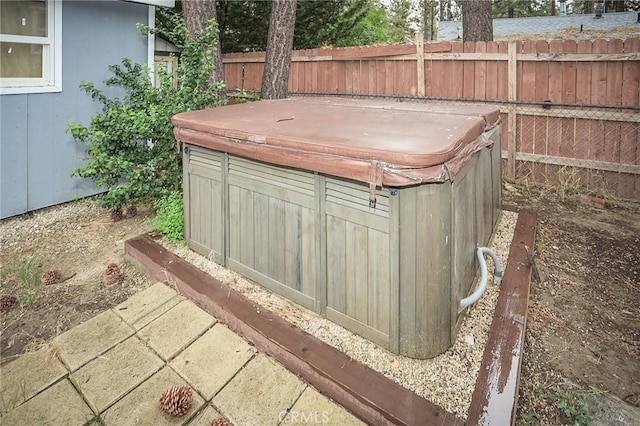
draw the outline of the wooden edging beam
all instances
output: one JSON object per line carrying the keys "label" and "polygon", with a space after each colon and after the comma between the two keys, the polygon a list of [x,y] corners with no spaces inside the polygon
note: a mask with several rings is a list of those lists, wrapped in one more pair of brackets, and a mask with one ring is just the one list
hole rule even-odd
{"label": "wooden edging beam", "polygon": [[515,423],[520,377],[520,371],[523,353],[532,266],[529,256],[534,251],[536,224],[536,214],[522,209],[519,213],[513,240],[511,244],[508,263],[502,283],[480,370],[474,390],[466,424],[471,425],[507,425]]}
{"label": "wooden edging beam", "polygon": [[234,331],[283,364],[288,369],[304,378],[321,392],[345,407],[368,424],[377,425],[463,425],[463,420],[421,397],[302,330],[270,311],[252,302],[239,293],[165,249],[147,235],[141,235],[125,242],[125,253],[128,259],[139,265],[149,277],[158,281],[167,282]]}

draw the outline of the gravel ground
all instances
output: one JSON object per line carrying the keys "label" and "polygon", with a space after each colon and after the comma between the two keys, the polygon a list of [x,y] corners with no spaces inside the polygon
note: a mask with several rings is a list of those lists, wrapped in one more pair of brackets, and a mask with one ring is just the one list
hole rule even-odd
{"label": "gravel ground", "polygon": [[52,234],[59,231],[59,226],[70,226],[65,222],[69,222],[79,228],[78,217],[91,218],[101,215],[102,209],[93,205],[79,202],[74,202],[6,219],[0,220],[0,249],[4,252],[15,246],[22,244],[26,239],[31,240],[37,238],[39,234]]}
{"label": "gravel ground", "polygon": [[[230,270],[225,268],[179,244],[173,243],[166,239],[161,239],[160,243],[181,257],[235,289],[253,301],[278,314],[295,325],[400,384],[464,419],[467,414],[480,365],[498,294],[498,286],[490,284],[483,298],[468,310],[459,330],[458,338],[453,347],[438,357],[427,360],[418,360],[393,354],[308,310],[299,306]],[[80,203],[70,203],[64,206],[27,216],[0,222],[0,246],[5,254],[25,245],[29,246],[45,244],[40,238],[59,235],[71,236],[66,226],[78,232],[90,230],[92,235],[106,226],[113,226],[107,221],[93,219],[105,215],[103,209]],[[502,214],[490,248],[499,256],[505,268],[510,244],[518,214],[506,211]],[[65,253],[68,237],[58,241]],[[105,236],[95,235],[97,239],[105,243]],[[76,240],[68,243],[78,245],[82,241]],[[118,250],[120,239],[114,248]]]}
{"label": "gravel ground", "polygon": [[[440,356],[427,360],[418,360],[393,354],[363,338],[277,295],[181,245],[162,239],[160,243],[184,259],[240,292],[251,300],[278,314],[295,325],[378,372],[462,418],[466,419],[499,292],[499,286],[490,284],[481,300],[468,309],[453,347]],[[499,257],[505,268],[517,218],[517,213],[503,211],[490,247]],[[489,271],[493,270],[489,259]],[[494,278],[489,274],[490,283]]]}

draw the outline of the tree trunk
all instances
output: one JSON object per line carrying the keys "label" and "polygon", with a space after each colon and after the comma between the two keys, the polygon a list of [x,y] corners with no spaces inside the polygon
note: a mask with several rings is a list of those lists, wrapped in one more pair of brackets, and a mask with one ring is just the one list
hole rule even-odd
{"label": "tree trunk", "polygon": [[614,4],[613,9],[612,7],[613,10],[606,9],[607,12],[611,11],[616,12],[624,12],[626,9],[624,0],[612,0]]}
{"label": "tree trunk", "polygon": [[590,0],[585,0],[583,4],[583,14],[590,14],[594,12],[594,1]]}
{"label": "tree trunk", "polygon": [[493,41],[493,29],[491,0],[460,0],[463,18],[463,41]]}
{"label": "tree trunk", "polygon": [[[216,11],[215,0],[191,0],[182,2],[182,9],[187,29],[191,35],[201,34],[206,31],[210,20],[216,17]],[[213,66],[211,78],[212,82],[217,82],[224,81],[224,70],[220,45],[219,36],[213,54]],[[222,102],[226,102],[226,90],[223,88],[218,91],[218,100]]]}
{"label": "tree trunk", "polygon": [[449,21],[453,20],[451,0],[440,0],[439,3],[440,11],[439,20],[442,21]]}
{"label": "tree trunk", "polygon": [[437,30],[436,7],[436,2],[429,0],[423,0],[422,4],[423,22],[423,28],[424,40],[427,41],[437,40]]}
{"label": "tree trunk", "polygon": [[296,6],[297,0],[273,0],[269,27],[264,70],[262,84],[261,93],[262,99],[279,99],[286,98],[288,93],[289,70],[290,66],[296,13]]}

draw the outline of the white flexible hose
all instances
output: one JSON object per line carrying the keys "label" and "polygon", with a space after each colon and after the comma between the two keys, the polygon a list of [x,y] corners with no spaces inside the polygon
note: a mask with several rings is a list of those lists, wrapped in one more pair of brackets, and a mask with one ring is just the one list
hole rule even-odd
{"label": "white flexible hose", "polygon": [[480,264],[481,274],[480,282],[473,293],[460,301],[458,312],[462,312],[467,307],[477,302],[482,296],[486,290],[488,277],[488,271],[486,261],[483,255],[488,254],[493,259],[494,265],[494,283],[499,284],[502,279],[502,268],[501,263],[496,254],[487,247],[477,247],[476,255]]}

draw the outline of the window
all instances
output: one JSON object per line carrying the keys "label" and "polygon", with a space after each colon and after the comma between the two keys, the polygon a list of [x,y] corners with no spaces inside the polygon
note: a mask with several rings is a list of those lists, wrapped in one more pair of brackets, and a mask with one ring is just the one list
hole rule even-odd
{"label": "window", "polygon": [[61,59],[61,2],[54,0],[23,0],[19,1],[11,0],[1,0],[0,8],[0,94],[54,92],[61,91]]}

